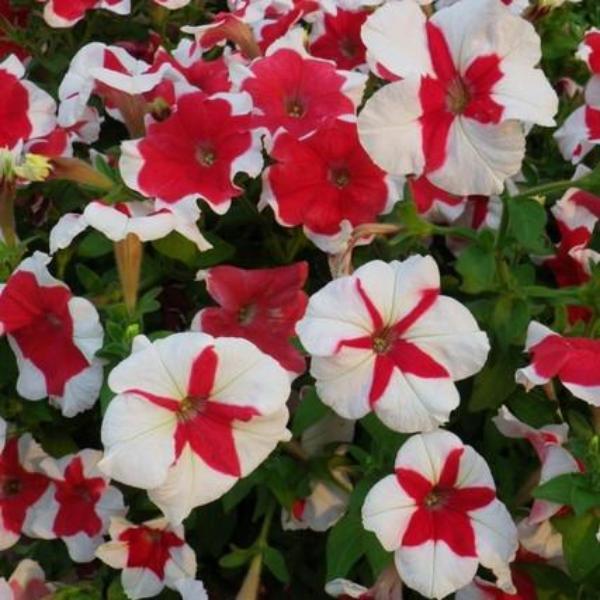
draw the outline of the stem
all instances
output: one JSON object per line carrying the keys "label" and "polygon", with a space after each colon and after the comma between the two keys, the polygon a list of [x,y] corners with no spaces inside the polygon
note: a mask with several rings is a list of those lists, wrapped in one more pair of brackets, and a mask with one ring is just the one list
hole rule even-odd
{"label": "stem", "polygon": [[306,452],[298,442],[294,440],[290,440],[289,442],[282,442],[280,445],[282,449],[290,455],[299,460],[303,461],[307,461],[309,458]]}
{"label": "stem", "polygon": [[143,257],[143,245],[140,239],[134,234],[129,233],[125,239],[115,242],[114,246],[115,256],[123,293],[123,298],[128,313],[131,318],[134,314],[139,290],[141,265]]}
{"label": "stem", "polygon": [[584,177],[578,181],[570,180],[559,180],[559,181],[532,187],[521,193],[511,197],[512,200],[516,200],[528,198],[532,196],[544,196],[550,193],[560,192],[569,188],[570,187],[580,187],[588,177]]}
{"label": "stem", "polygon": [[17,238],[15,226],[14,207],[14,203],[16,188],[14,182],[4,181],[0,190],[0,231],[5,243],[8,247],[14,247],[17,243]]}

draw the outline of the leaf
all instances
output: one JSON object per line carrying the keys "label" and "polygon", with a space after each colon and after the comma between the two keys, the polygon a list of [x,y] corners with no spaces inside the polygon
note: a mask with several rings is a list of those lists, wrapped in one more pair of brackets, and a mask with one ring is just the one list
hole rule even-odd
{"label": "leaf", "polygon": [[509,295],[502,295],[496,301],[492,312],[491,325],[494,336],[498,342],[500,349],[507,350],[510,344],[522,345],[524,341],[528,324],[530,320],[530,308],[528,303],[524,299]]}
{"label": "leaf", "polygon": [[559,504],[570,505],[572,491],[575,485],[574,474],[568,473],[554,478],[537,487],[533,492],[533,497],[554,502]]}
{"label": "leaf", "polygon": [[290,576],[284,557],[280,551],[272,547],[266,547],[263,553],[263,557],[264,563],[271,573],[282,583],[288,583],[290,580]]}
{"label": "leaf", "polygon": [[530,252],[540,254],[548,254],[551,250],[547,239],[545,235],[545,231],[547,220],[546,210],[540,203],[533,199],[529,198],[524,198],[516,199],[508,198],[506,202],[508,209],[508,234],[514,238],[524,249]]}
{"label": "leaf", "polygon": [[534,497],[543,499],[573,507],[577,516],[582,515],[592,508],[600,507],[600,491],[595,490],[590,479],[589,475],[582,473],[567,473],[554,478],[537,487],[533,492]]}
{"label": "leaf", "polygon": [[455,269],[461,276],[463,282],[461,288],[464,292],[474,294],[494,289],[496,269],[495,255],[492,248],[486,243],[479,241],[470,245],[464,250],[460,254],[455,264]]}
{"label": "leaf", "polygon": [[236,549],[220,558],[219,563],[220,566],[226,568],[238,568],[248,563],[256,553],[256,548],[249,548],[247,549]]}
{"label": "leaf", "polygon": [[485,367],[475,377],[472,391],[468,407],[471,412],[476,412],[487,409],[495,410],[501,406],[516,388],[515,377],[515,371],[521,359],[518,352],[508,352],[504,353],[493,353]]}
{"label": "leaf", "polygon": [[81,263],[78,263],[75,268],[77,276],[82,285],[88,293],[94,294],[103,291],[105,286],[100,276],[94,271]]}
{"label": "leaf", "polygon": [[363,530],[359,514],[349,514],[344,517],[333,527],[328,535],[326,549],[327,571],[326,580],[328,581],[340,577],[346,577],[350,570],[364,554],[365,550],[364,546],[361,542]]}
{"label": "leaf", "polygon": [[600,544],[596,537],[600,524],[600,518],[590,513],[582,515],[552,519],[553,526],[562,534],[564,554],[569,573],[575,581],[581,581],[600,567]]}
{"label": "leaf", "polygon": [[292,431],[295,437],[301,435],[306,429],[320,420],[327,415],[331,413],[330,409],[322,403],[313,386],[304,393],[300,402],[293,416]]}
{"label": "leaf", "polygon": [[83,237],[83,238],[77,249],[77,252],[80,257],[87,258],[96,258],[104,256],[111,253],[113,250],[113,243],[97,231],[91,231]]}
{"label": "leaf", "polygon": [[191,268],[196,266],[199,251],[195,244],[176,232],[172,232],[165,237],[152,242],[153,247],[161,254],[169,258],[180,262]]}

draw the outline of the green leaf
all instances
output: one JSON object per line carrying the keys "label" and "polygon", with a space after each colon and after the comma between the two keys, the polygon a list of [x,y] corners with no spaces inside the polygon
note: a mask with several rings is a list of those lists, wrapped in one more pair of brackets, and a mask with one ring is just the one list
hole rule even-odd
{"label": "green leaf", "polygon": [[600,507],[600,491],[594,489],[589,475],[582,473],[568,473],[556,477],[537,487],[533,492],[534,497],[543,499],[573,507],[576,515],[582,515],[592,508]]}
{"label": "green leaf", "polygon": [[104,290],[105,286],[100,276],[94,271],[81,263],[78,263],[75,268],[77,276],[82,285],[88,293],[98,293]]}
{"label": "green leaf", "polygon": [[266,547],[263,553],[264,564],[277,579],[283,583],[288,583],[290,580],[290,576],[284,557],[280,551],[272,547]]}
{"label": "green leaf", "polygon": [[321,402],[313,385],[304,393],[300,402],[294,414],[292,425],[292,431],[295,437],[299,436],[309,427],[314,424],[327,415],[331,413],[330,409]]}
{"label": "green leaf", "polygon": [[512,352],[503,353],[492,353],[486,365],[477,375],[474,380],[473,389],[468,405],[471,412],[476,412],[488,409],[496,409],[501,406],[516,388],[514,373],[521,360],[519,352]]}
{"label": "green leaf", "polygon": [[600,518],[590,513],[582,515],[552,519],[553,526],[563,535],[563,549],[568,570],[575,581],[581,581],[600,567],[600,544],[596,537],[600,524]]}
{"label": "green leaf", "polygon": [[364,545],[361,542],[363,531],[362,523],[358,514],[349,514],[340,520],[331,530],[328,536],[326,548],[327,567],[326,581],[340,577],[346,577],[351,569],[365,553]]}
{"label": "green leaf", "polygon": [[121,583],[119,578],[115,578],[109,586],[107,591],[106,600],[127,600],[128,598],[124,591]]}
{"label": "green leaf", "polygon": [[554,478],[537,487],[531,494],[536,498],[542,499],[554,502],[559,504],[570,505],[572,492],[576,484],[574,474],[568,473]]}
{"label": "green leaf", "polygon": [[248,563],[256,553],[256,548],[249,548],[247,549],[236,549],[220,558],[219,563],[220,566],[226,568],[238,568]]}
{"label": "green leaf", "polygon": [[83,238],[77,249],[77,252],[80,257],[87,258],[96,258],[104,256],[111,253],[113,250],[113,243],[100,233],[96,231],[91,231]]}
{"label": "green leaf", "polygon": [[547,220],[546,210],[540,203],[533,199],[529,198],[524,198],[516,199],[508,198],[506,202],[508,209],[508,235],[512,236],[524,249],[530,252],[541,254],[545,254],[549,253],[550,249],[549,243],[545,235],[545,231]]}
{"label": "green leaf", "polygon": [[[480,241],[470,244],[467,248],[462,251],[455,264],[456,271],[461,275],[463,283],[461,289],[470,294],[474,294],[494,289],[496,266],[493,248],[489,243],[488,235],[481,237]],[[490,232],[483,232],[487,234]]]}
{"label": "green leaf", "polygon": [[528,303],[524,299],[509,295],[503,295],[498,298],[494,305],[491,324],[494,335],[498,342],[501,349],[506,350],[510,344],[521,345],[525,338],[526,330],[530,320],[530,308]]}
{"label": "green leaf", "polygon": [[180,262],[191,268],[195,268],[197,262],[199,251],[195,244],[175,231],[165,237],[152,242],[153,247],[161,254],[169,258]]}

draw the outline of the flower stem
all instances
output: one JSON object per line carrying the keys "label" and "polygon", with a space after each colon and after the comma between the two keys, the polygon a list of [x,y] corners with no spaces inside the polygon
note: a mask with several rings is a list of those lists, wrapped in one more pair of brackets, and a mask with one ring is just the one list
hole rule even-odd
{"label": "flower stem", "polygon": [[16,189],[13,182],[4,181],[0,189],[0,231],[5,243],[8,247],[14,247],[17,243],[17,238],[15,226],[14,207],[14,201]]}

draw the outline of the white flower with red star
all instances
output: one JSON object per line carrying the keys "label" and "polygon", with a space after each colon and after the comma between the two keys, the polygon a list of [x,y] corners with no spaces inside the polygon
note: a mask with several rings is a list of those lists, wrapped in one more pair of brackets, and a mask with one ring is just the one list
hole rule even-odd
{"label": "white flower with red star", "polygon": [[107,408],[102,425],[102,440],[106,450],[100,468],[117,481],[148,490],[150,498],[173,523],[180,523],[196,506],[216,500],[263,461],[279,442],[288,440],[290,435],[286,427],[288,412],[285,404],[290,391],[289,377],[279,364],[246,340],[235,338],[215,338],[203,333],[190,332],[172,335],[152,343],[142,335],[135,339],[133,353],[113,369],[109,376],[109,385],[116,394]]}
{"label": "white flower with red star", "polygon": [[513,559],[517,549],[517,530],[506,508],[496,497],[495,486],[489,469],[483,458],[451,432],[438,431],[412,436],[400,449],[396,458],[394,474],[386,477],[375,485],[367,495],[362,511],[364,528],[374,532],[385,549],[394,552],[394,562],[404,582],[425,596],[431,598],[442,598],[469,583],[475,575],[479,564],[491,570],[495,574],[502,589],[513,591],[510,575],[509,562]]}
{"label": "white flower with red star", "polygon": [[135,525],[122,518],[114,517],[111,521],[109,530],[111,541],[105,543],[97,549],[96,556],[112,568],[122,570],[121,582],[126,595],[132,600],[156,596],[166,587],[174,590],[180,581],[194,577],[196,572],[196,558],[192,549],[185,541],[183,526],[170,526],[165,518],[156,519]]}
{"label": "white flower with red star", "polygon": [[311,372],[315,378],[317,391],[322,401],[344,418],[358,419],[373,410],[388,427],[398,431],[411,432],[431,430],[446,422],[450,413],[459,403],[459,395],[454,382],[469,377],[481,369],[487,357],[489,344],[486,334],[480,330],[471,313],[457,301],[440,294],[440,277],[437,265],[431,257],[414,256],[401,262],[372,261],[357,269],[353,275],[335,279],[311,297],[305,317],[297,324],[297,331],[301,342],[312,357]]}
{"label": "white flower with red star", "polygon": [[71,559],[76,562],[88,562],[94,559],[96,549],[103,541],[111,517],[124,515],[126,510],[121,492],[110,484],[109,479],[98,469],[97,464],[102,457],[102,453],[95,450],[88,449],[57,459],[47,458],[40,462],[40,469],[51,479],[52,484],[40,503],[36,505],[32,521],[32,530],[36,537],[47,539],[59,538],[65,542]]}
{"label": "white flower with red star", "polygon": [[[376,163],[393,175],[426,174],[435,186],[457,195],[477,194],[488,195],[501,192],[506,179],[519,171],[525,152],[524,122],[552,126],[558,105],[557,97],[541,70],[535,68],[541,57],[540,40],[531,24],[512,14],[496,0],[464,0],[427,18],[414,0],[386,3],[369,17],[361,32],[372,63],[376,63],[402,79],[383,87],[370,98],[359,116],[359,133],[363,144]],[[398,31],[407,32],[399,37]]]}
{"label": "white flower with red star", "polygon": [[51,597],[56,590],[56,586],[50,583],[46,582],[45,573],[37,562],[30,559],[23,559],[19,563],[8,580],[0,577],[0,597],[3,600],[40,600]]}

